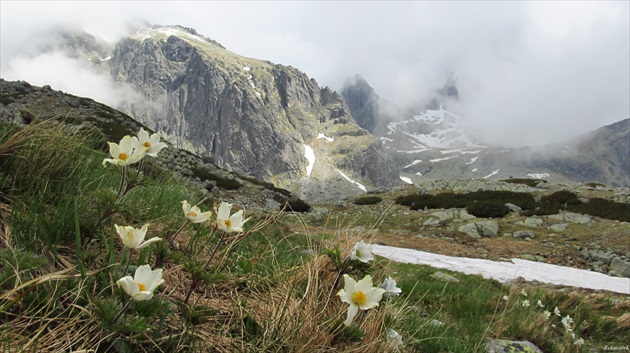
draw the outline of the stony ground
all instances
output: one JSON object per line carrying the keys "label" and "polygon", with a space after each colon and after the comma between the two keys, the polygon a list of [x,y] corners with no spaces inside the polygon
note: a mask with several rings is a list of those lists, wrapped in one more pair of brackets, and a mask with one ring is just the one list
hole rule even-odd
{"label": "stony ground", "polygon": [[[355,205],[351,202],[335,206],[316,206],[310,213],[303,216],[314,232],[322,231],[341,225],[350,230],[369,234],[373,243],[420,250],[446,255],[499,260],[518,258],[596,271],[618,276],[630,277],[630,223],[591,217],[588,225],[577,223],[573,220],[559,219],[559,215],[524,217],[515,212],[498,219],[489,219],[498,225],[498,233],[493,237],[483,236],[477,238],[460,231],[460,227],[470,223],[488,221],[488,219],[460,217],[461,210],[425,210],[415,211],[392,202],[397,195],[412,192],[414,188],[406,188],[378,195],[384,200],[374,205]],[[562,185],[557,185],[552,190],[569,189],[581,196],[626,199],[627,189],[599,189]],[[534,237],[517,238],[513,235],[518,232],[527,232]],[[539,191],[540,195],[552,192],[551,190]],[[549,227],[564,224],[560,229]]]}

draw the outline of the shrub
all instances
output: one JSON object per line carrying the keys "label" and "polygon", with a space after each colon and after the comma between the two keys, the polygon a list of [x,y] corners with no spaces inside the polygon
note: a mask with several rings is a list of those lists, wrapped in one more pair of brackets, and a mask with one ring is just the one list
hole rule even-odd
{"label": "shrub", "polygon": [[572,192],[564,190],[560,190],[562,191],[557,191],[553,193],[542,197],[541,200],[543,202],[555,203],[563,205],[565,204],[576,205],[581,204],[581,202],[578,198],[576,194]]}
{"label": "shrub", "polygon": [[500,218],[506,215],[510,212],[509,208],[503,204],[491,201],[481,201],[479,202],[474,202],[470,204],[466,207],[468,213],[477,217],[486,218]]}
{"label": "shrub", "polygon": [[588,202],[584,203],[569,205],[568,210],[574,212],[587,214],[598,217],[626,222],[630,222],[630,204],[616,202],[600,198],[591,198]]}
{"label": "shrub", "polygon": [[354,200],[354,204],[359,205],[365,205],[376,204],[382,201],[382,198],[378,196],[365,196],[363,197],[359,197],[358,199]]}
{"label": "shrub", "polygon": [[500,180],[507,183],[517,184],[521,184],[526,185],[530,187],[536,187],[539,183],[544,182],[542,183],[547,183],[547,181],[542,179],[519,178],[511,178],[509,179]]}

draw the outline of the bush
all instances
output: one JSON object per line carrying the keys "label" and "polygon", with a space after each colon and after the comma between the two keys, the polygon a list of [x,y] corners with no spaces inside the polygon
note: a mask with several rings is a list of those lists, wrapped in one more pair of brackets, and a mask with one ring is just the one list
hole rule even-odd
{"label": "bush", "polygon": [[582,203],[578,198],[576,194],[572,192],[564,190],[561,190],[548,195],[542,197],[541,200],[542,202],[555,203],[562,205],[577,205]]}
{"label": "bush", "polygon": [[624,203],[620,203],[600,198],[591,198],[587,203],[571,204],[567,209],[573,212],[586,214],[607,219],[623,221],[624,222],[630,222],[630,204]]}
{"label": "bush", "polygon": [[542,179],[519,178],[511,178],[509,179],[500,180],[507,183],[517,184],[521,184],[526,185],[530,187],[536,187],[539,183],[544,182],[542,183],[547,183],[547,181]]}
{"label": "bush", "polygon": [[468,213],[477,217],[486,218],[500,218],[506,215],[510,212],[509,208],[503,204],[491,201],[481,201],[469,204],[466,208]]}
{"label": "bush", "polygon": [[382,201],[382,198],[378,196],[363,196],[365,197],[360,197],[353,202],[354,204],[359,205],[365,205],[376,204]]}

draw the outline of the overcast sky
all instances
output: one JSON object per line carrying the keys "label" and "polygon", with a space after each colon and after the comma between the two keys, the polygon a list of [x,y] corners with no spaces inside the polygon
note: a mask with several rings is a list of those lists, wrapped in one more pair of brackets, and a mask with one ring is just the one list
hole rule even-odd
{"label": "overcast sky", "polygon": [[177,24],[196,29],[198,33],[218,41],[228,49],[238,54],[296,67],[325,86],[340,91],[346,78],[361,74],[381,97],[400,104],[428,99],[451,77],[459,89],[460,101],[447,107],[479,129],[484,137],[492,142],[512,146],[559,142],[596,128],[628,117],[630,108],[630,45],[629,2],[579,1],[479,2],[467,1],[439,2],[315,1],[309,2],[169,1],[149,2],[98,1],[38,2],[0,0],[1,28],[0,75],[8,80],[22,79],[38,85],[51,84],[54,88],[77,94],[91,96],[112,104],[115,95],[112,83],[57,53],[34,56],[29,45],[35,39],[31,34],[57,24],[74,24],[99,37],[113,41],[122,35],[125,22],[132,19],[143,19],[154,24]]}

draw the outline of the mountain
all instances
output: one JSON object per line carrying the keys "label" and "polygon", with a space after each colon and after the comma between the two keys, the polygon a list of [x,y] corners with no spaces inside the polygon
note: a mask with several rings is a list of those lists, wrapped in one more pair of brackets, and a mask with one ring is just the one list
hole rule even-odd
{"label": "mountain", "polygon": [[[367,190],[393,186],[400,182],[395,164],[377,138],[355,123],[343,98],[293,67],[241,56],[231,52],[217,42],[199,35],[195,30],[178,26],[154,26],[139,30],[117,42],[110,53],[102,53],[103,57],[94,65],[106,70],[116,82],[130,85],[139,95],[130,97],[115,107],[154,130],[163,132],[174,145],[210,159],[219,167],[273,183],[312,201],[328,200],[363,193]],[[61,40],[73,37],[66,34]]]}
{"label": "mountain", "polygon": [[363,77],[356,77],[347,81],[342,92],[358,124],[371,130],[380,140],[397,164],[402,179],[409,183],[419,184],[427,180],[460,179],[483,179],[534,178],[557,182],[598,182],[613,186],[630,187],[630,166],[628,162],[630,147],[630,127],[627,119],[561,144],[536,147],[500,148],[487,146],[474,134],[474,127],[467,123],[465,119],[447,110],[439,101],[459,98],[455,82],[447,82],[443,89],[436,93],[436,98],[419,108],[406,109],[393,107],[392,103],[380,98]]}

